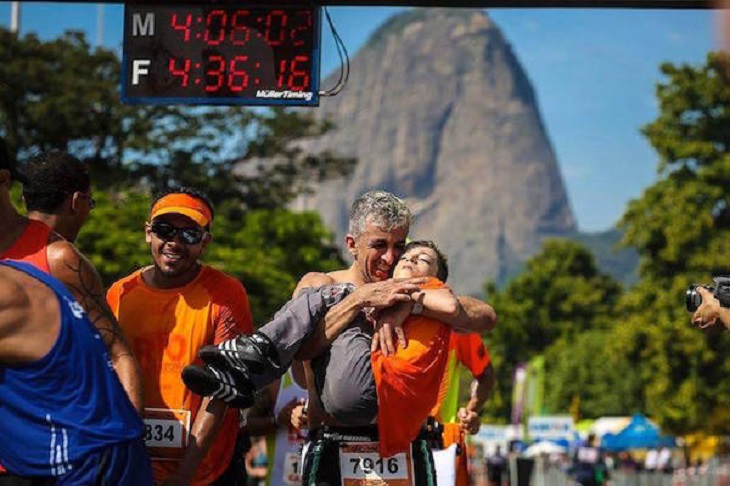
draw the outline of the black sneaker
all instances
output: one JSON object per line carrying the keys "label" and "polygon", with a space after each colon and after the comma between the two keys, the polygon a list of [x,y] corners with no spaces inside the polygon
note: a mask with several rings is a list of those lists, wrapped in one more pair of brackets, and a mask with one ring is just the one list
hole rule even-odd
{"label": "black sneaker", "polygon": [[257,332],[250,336],[244,335],[223,342],[217,345],[204,346],[199,350],[198,355],[204,362],[213,366],[220,370],[239,371],[248,376],[252,374],[266,374],[281,375],[278,354],[274,345],[265,335]]}
{"label": "black sneaker", "polygon": [[207,365],[203,367],[195,365],[187,365],[182,372],[182,379],[186,386],[195,393],[202,396],[208,396],[222,401],[234,408],[248,408],[253,405],[256,395],[254,386],[243,376],[239,373],[218,370],[214,367]]}

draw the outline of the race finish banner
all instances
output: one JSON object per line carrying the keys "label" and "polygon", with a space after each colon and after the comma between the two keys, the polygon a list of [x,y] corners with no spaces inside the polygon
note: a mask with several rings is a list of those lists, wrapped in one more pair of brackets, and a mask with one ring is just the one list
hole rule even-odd
{"label": "race finish banner", "polygon": [[[486,8],[629,8],[652,9],[703,9],[722,8],[721,3],[713,0],[321,0],[315,5],[324,6],[396,7],[403,6],[423,7]],[[179,0],[171,0],[167,3],[163,0],[137,0],[133,2],[122,0],[109,0],[103,3],[152,4],[179,3]],[[263,5],[301,5],[303,0],[276,0]],[[56,0],[56,3],[100,3],[98,0]],[[231,3],[231,0],[216,0],[217,5]],[[23,0],[23,3],[30,2],[39,2],[48,0]]]}
{"label": "race finish banner", "polygon": [[122,81],[122,100],[131,104],[217,104],[315,106],[319,104],[320,8],[312,6],[283,6],[275,7],[246,4],[199,3],[195,4],[129,4],[125,6],[125,18]]}

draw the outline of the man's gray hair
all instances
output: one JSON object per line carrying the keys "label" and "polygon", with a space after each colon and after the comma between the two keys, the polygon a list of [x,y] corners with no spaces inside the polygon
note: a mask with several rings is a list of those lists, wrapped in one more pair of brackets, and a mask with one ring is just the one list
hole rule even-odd
{"label": "man's gray hair", "polygon": [[386,231],[403,227],[410,227],[412,217],[411,212],[402,199],[388,192],[380,190],[373,190],[365,193],[355,200],[351,208],[349,224],[349,233],[356,238],[364,233],[369,217],[380,228]]}

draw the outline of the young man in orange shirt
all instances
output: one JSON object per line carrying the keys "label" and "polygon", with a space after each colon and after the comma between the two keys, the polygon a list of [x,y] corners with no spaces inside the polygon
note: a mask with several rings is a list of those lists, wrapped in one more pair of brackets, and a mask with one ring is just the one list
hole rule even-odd
{"label": "young man in orange shirt", "polygon": [[238,280],[199,262],[199,258],[211,240],[212,206],[202,194],[192,189],[181,188],[156,199],[145,229],[146,240],[151,249],[153,264],[117,281],[107,293],[108,301],[139,360],[144,382],[146,439],[152,459],[155,480],[166,485],[220,485],[226,482],[221,478],[231,462],[238,431],[238,410],[228,410],[223,402],[200,397],[187,390],[181,379],[181,369],[195,361],[199,348],[218,343],[245,333],[252,334],[252,320],[246,291]]}

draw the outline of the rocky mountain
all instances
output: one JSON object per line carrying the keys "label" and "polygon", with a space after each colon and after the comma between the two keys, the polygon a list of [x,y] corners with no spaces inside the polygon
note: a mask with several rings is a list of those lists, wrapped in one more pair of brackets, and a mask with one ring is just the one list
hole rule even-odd
{"label": "rocky mountain", "polygon": [[[495,23],[482,10],[430,9],[408,10],[385,23],[352,59],[350,81],[340,96],[324,98],[315,116],[329,118],[338,127],[322,138],[309,144],[312,151],[331,150],[359,159],[351,178],[321,184],[313,195],[297,199],[294,208],[319,210],[325,222],[336,231],[338,241],[344,241],[350,204],[361,192],[380,187],[407,199],[417,218],[411,236],[435,239],[450,258],[451,284],[461,293],[481,294],[487,277],[501,282],[539,249],[543,237],[575,235],[575,223],[556,158],[540,115],[536,95],[516,56]],[[334,74],[323,82],[323,88],[335,84]]]}

